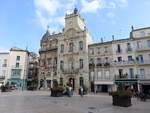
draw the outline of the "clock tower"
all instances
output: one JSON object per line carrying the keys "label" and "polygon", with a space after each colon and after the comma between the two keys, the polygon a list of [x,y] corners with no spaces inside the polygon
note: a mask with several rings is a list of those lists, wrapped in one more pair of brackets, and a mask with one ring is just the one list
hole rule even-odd
{"label": "clock tower", "polygon": [[85,29],[85,25],[83,17],[82,19],[80,15],[78,12],[77,8],[75,8],[73,13],[71,14],[66,14],[65,19],[65,31],[66,31],[71,28],[75,29],[77,31],[83,31]]}

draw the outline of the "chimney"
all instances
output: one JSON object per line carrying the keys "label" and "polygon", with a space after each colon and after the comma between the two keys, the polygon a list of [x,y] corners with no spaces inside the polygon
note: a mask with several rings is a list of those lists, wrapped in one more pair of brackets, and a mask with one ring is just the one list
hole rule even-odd
{"label": "chimney", "polygon": [[131,28],[133,32],[134,29],[134,26],[132,24]]}
{"label": "chimney", "polygon": [[101,36],[101,43],[103,43],[103,38]]}
{"label": "chimney", "polygon": [[113,42],[115,39],[113,34],[112,37]]}

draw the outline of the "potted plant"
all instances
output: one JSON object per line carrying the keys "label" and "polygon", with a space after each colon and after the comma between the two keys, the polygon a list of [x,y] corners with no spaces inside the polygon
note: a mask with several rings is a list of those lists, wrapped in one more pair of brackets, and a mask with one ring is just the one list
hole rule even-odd
{"label": "potted plant", "polygon": [[36,84],[30,84],[32,85],[28,86],[28,90],[36,90],[37,86]]}
{"label": "potted plant", "polygon": [[59,97],[63,96],[64,87],[60,86],[52,88],[51,89],[51,96],[54,97]]}
{"label": "potted plant", "polygon": [[83,93],[84,95],[88,93],[88,86],[87,88],[84,84],[83,89]]}
{"label": "potted plant", "polygon": [[113,104],[115,106],[128,107],[132,105],[131,102],[132,93],[127,91],[121,90],[123,91],[118,91],[110,93],[112,94]]}

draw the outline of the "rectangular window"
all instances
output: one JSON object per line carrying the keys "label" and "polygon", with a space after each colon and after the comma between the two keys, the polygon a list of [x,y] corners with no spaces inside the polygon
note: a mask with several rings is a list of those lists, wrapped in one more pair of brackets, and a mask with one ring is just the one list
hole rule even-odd
{"label": "rectangular window", "polygon": [[140,33],[140,37],[144,37],[145,36],[145,32],[143,31],[141,32]]}
{"label": "rectangular window", "polygon": [[4,61],[2,67],[7,67],[7,59],[4,59]]}
{"label": "rectangular window", "polygon": [[19,67],[19,63],[16,63],[16,67],[18,68]]}
{"label": "rectangular window", "polygon": [[21,75],[21,70],[19,69],[13,69],[12,71],[12,75]]}
{"label": "rectangular window", "polygon": [[105,47],[104,50],[105,48],[104,52],[107,53],[108,51],[108,47],[106,45]]}
{"label": "rectangular window", "polygon": [[5,76],[6,74],[6,70],[2,70],[2,76]]}
{"label": "rectangular window", "polygon": [[117,44],[117,52],[120,53],[121,52],[121,48],[120,44]]}
{"label": "rectangular window", "polygon": [[144,63],[144,60],[143,55],[139,55],[138,60],[139,58],[139,63]]}
{"label": "rectangular window", "polygon": [[145,70],[144,69],[140,69],[140,76],[141,78],[145,78]]}
{"label": "rectangular window", "polygon": [[94,49],[93,47],[90,51],[91,54],[94,55]]}
{"label": "rectangular window", "polygon": [[63,72],[64,68],[64,62],[62,61],[60,61],[60,68]]}
{"label": "rectangular window", "polygon": [[128,61],[132,61],[132,59],[133,61],[132,56],[128,56]]}
{"label": "rectangular window", "polygon": [[83,86],[84,84],[84,78],[82,77],[80,77],[80,86],[84,87]]}
{"label": "rectangular window", "polygon": [[150,48],[150,40],[147,40],[148,48]]}
{"label": "rectangular window", "polygon": [[20,56],[17,56],[16,59],[18,61],[20,61]]}
{"label": "rectangular window", "polygon": [[137,41],[137,49],[141,49],[142,48],[142,44],[141,41]]}
{"label": "rectangular window", "polygon": [[83,59],[80,59],[80,69],[83,69]]}
{"label": "rectangular window", "polygon": [[100,54],[100,47],[98,47],[97,50],[97,54]]}
{"label": "rectangular window", "polygon": [[98,73],[98,78],[96,79],[101,80],[102,80],[102,72],[100,70]]}
{"label": "rectangular window", "polygon": [[123,69],[119,69],[118,71],[119,73],[119,77],[122,78],[123,74]]}
{"label": "rectangular window", "polygon": [[118,57],[118,62],[122,62],[122,57]]}
{"label": "rectangular window", "polygon": [[106,80],[110,80],[110,72],[108,71],[106,71]]}
{"label": "rectangular window", "polygon": [[64,51],[64,46],[65,45],[61,44],[61,48],[60,52],[63,53]]}
{"label": "rectangular window", "polygon": [[132,51],[131,44],[129,43],[127,43],[127,51]]}
{"label": "rectangular window", "polygon": [[48,59],[48,63],[49,65],[52,64],[52,59]]}
{"label": "rectangular window", "polygon": [[129,74],[130,78],[134,78],[135,76],[134,77],[134,72],[133,68],[130,68],[129,70]]}
{"label": "rectangular window", "polygon": [[101,63],[101,58],[97,58],[97,63]]}
{"label": "rectangular window", "polygon": [[79,50],[83,50],[83,41],[80,41],[79,44]]}
{"label": "rectangular window", "polygon": [[108,63],[108,57],[105,57],[105,62]]}

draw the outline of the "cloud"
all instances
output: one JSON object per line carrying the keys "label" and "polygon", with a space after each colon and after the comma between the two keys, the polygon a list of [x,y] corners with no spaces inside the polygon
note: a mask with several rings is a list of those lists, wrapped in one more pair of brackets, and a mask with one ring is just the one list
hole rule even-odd
{"label": "cloud", "polygon": [[65,23],[64,20],[64,15],[67,11],[67,13],[73,12],[72,11],[75,6],[75,4],[79,1],[77,0],[34,0],[35,12],[37,22],[41,24],[41,26],[45,29],[49,24],[50,28],[50,31],[53,32],[58,32],[63,28]]}
{"label": "cloud", "polygon": [[84,13],[94,13],[98,11],[98,10],[102,8],[101,5],[101,0],[94,0],[90,2],[89,2],[86,0],[81,0],[82,7],[81,12]]}
{"label": "cloud", "polygon": [[128,0],[116,0],[116,4],[120,7],[122,8],[123,7],[127,7],[128,5]]}
{"label": "cloud", "polygon": [[114,2],[110,2],[109,5],[110,8],[116,8],[116,4]]}
{"label": "cloud", "polygon": [[56,0],[34,0],[35,5],[38,9],[49,12],[50,15],[55,15],[57,10],[59,10],[57,9],[61,7],[61,6],[60,2]]}
{"label": "cloud", "polygon": [[[80,6],[80,13],[96,13],[100,11],[102,10],[100,9],[107,9],[109,13],[104,14],[109,18],[114,19],[115,14],[112,9],[121,8],[126,7],[128,4],[128,0],[34,0],[35,12],[37,23],[39,24],[45,29],[48,24],[50,27],[50,31],[53,32],[59,32],[63,28],[65,23],[64,22],[64,17],[65,13],[72,13],[72,12],[76,5],[78,5],[79,8]],[[109,10],[111,10],[111,14],[110,12]]]}

